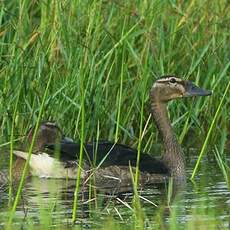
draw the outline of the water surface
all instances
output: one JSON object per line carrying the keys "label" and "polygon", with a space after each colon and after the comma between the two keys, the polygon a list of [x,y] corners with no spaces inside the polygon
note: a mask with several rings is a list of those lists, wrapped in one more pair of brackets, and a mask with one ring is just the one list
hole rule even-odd
{"label": "water surface", "polygon": [[[230,227],[230,192],[222,174],[214,158],[204,157],[194,183],[188,179],[185,188],[181,189],[178,197],[176,201],[169,200],[168,195],[168,185],[154,186],[149,186],[139,191],[141,204],[145,212],[145,225],[160,227],[169,225],[172,220],[173,212],[175,212],[177,224],[182,229],[189,223],[201,226],[219,226],[221,229]],[[22,195],[21,200],[17,208],[14,221],[15,226],[22,227],[26,225],[33,226],[34,224],[56,226],[63,225],[68,227],[71,223],[71,219],[73,203],[73,197],[75,186],[75,181],[71,180],[70,181],[51,179],[43,179],[35,177],[31,177],[26,183]],[[102,228],[105,220],[112,216],[116,222],[132,227],[134,223],[134,215],[132,203],[133,196],[132,192],[128,192],[118,195],[106,194],[106,191],[97,191],[97,197],[89,197],[88,191],[82,192],[79,195],[80,204],[77,213],[77,224],[87,228],[95,227]],[[0,197],[0,219],[1,227],[7,221],[9,214],[7,211],[8,199],[8,193],[1,190]],[[197,158],[191,155],[190,159],[187,159],[187,178],[189,178]],[[161,215],[161,221],[156,217]]]}

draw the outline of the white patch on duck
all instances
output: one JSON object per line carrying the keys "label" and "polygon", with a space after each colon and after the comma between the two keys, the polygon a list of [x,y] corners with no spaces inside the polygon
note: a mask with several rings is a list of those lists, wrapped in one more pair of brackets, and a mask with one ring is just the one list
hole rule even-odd
{"label": "white patch on duck", "polygon": [[[77,164],[75,164],[75,167],[65,167],[65,163],[62,162],[50,156],[46,153],[41,152],[37,154],[32,154],[30,160],[29,164],[30,166],[30,171],[33,176],[37,176],[43,178],[58,178],[63,179],[67,178],[72,179],[76,179],[77,177]],[[28,156],[28,152],[18,151],[12,151],[15,155],[24,159],[27,160]],[[85,172],[82,168],[81,175],[82,180],[85,176]]]}

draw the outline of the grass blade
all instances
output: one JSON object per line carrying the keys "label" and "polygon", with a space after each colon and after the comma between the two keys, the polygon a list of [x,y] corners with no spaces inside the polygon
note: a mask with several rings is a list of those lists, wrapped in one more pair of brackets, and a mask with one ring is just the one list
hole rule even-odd
{"label": "grass blade", "polygon": [[192,173],[191,180],[193,180],[195,176],[198,169],[199,165],[204,153],[206,148],[211,134],[213,129],[218,116],[222,107],[222,105],[223,103],[230,86],[230,82],[229,82],[226,88],[222,98],[217,109],[211,124],[209,129],[205,140],[200,153],[197,161]]}

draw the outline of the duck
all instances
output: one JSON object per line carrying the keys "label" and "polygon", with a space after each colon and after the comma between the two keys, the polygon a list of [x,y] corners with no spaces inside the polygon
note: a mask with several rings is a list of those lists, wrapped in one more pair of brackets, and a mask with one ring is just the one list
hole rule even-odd
{"label": "duck", "polygon": [[[144,185],[158,183],[162,183],[170,177],[177,179],[185,179],[185,161],[182,149],[173,130],[168,114],[167,107],[167,103],[172,100],[183,98],[199,96],[210,96],[212,91],[203,89],[197,86],[192,82],[188,80],[184,80],[174,75],[166,75],[159,78],[154,82],[150,91],[151,113],[162,139],[164,148],[164,153],[162,159],[156,159],[150,154],[141,152],[139,164],[139,184]],[[138,151],[135,149],[125,145],[108,141],[97,141],[84,144],[83,164],[81,170],[81,177],[85,182],[93,173],[96,183],[104,185],[114,186],[128,184],[132,184],[132,176],[129,169],[135,170],[136,166]],[[41,151],[32,154],[30,162],[30,166],[32,174],[40,177],[53,178],[62,178],[77,179],[77,171],[79,167],[78,163],[80,155],[80,143],[76,143],[67,138],[58,144],[50,143],[46,144],[46,153]],[[14,151],[14,154],[24,159],[28,159],[28,152]],[[59,157],[55,157],[55,151]]]}
{"label": "duck", "polygon": [[[35,139],[30,161],[29,163],[30,167],[29,171],[30,175],[42,177],[51,177],[60,178],[59,173],[61,176],[64,170],[65,170],[65,166],[68,162],[67,161],[61,162],[54,156],[54,152],[52,150],[52,155],[46,148],[46,146],[53,145],[57,146],[61,144],[66,142],[71,143],[72,139],[68,137],[64,136],[63,132],[60,128],[55,122],[49,121],[43,121],[39,126]],[[21,150],[14,150],[13,153],[17,158],[15,164],[18,161],[26,161],[28,158],[28,152]],[[32,139],[35,131],[35,127],[32,127],[29,131],[27,137],[27,150],[32,143]],[[73,177],[70,175],[71,179]],[[17,171],[19,170],[14,170]]]}
{"label": "duck", "polygon": [[[63,142],[67,140],[68,140],[69,143],[71,140],[70,138],[66,139],[65,138],[62,131],[55,122],[47,121],[49,122],[43,121],[39,126],[35,140],[33,150],[32,159],[34,155],[35,154],[41,152],[45,149],[45,146],[52,143],[57,145],[59,143]],[[16,158],[13,165],[12,170],[12,180],[13,184],[15,184],[20,181],[25,165],[27,157],[23,157],[19,154],[14,154],[21,151],[17,150],[12,151]],[[8,184],[9,180],[10,180],[9,175],[9,170],[1,170],[0,173],[0,188],[3,187]],[[29,129],[28,134],[27,134],[23,144],[25,149],[28,149],[32,142],[32,140],[34,133],[34,127],[33,127]],[[30,171],[26,178],[29,178],[31,174],[31,172]]]}

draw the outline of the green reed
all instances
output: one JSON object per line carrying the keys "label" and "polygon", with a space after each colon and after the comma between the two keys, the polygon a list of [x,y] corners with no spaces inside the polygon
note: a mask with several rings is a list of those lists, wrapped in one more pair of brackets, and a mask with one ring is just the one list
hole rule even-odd
{"label": "green reed", "polygon": [[21,178],[14,201],[12,208],[10,212],[9,218],[6,229],[11,229],[11,226],[13,218],[15,214],[16,208],[19,201],[20,197],[23,187],[24,182],[26,177],[27,172],[28,174],[29,163],[33,149],[33,148],[35,141],[36,136],[42,116],[45,102],[46,100],[48,89],[51,81],[52,75],[51,73],[50,76],[43,98],[40,110],[38,116],[37,122],[35,127],[34,132],[32,139],[31,144],[28,151],[28,157],[25,164]]}
{"label": "green reed", "polygon": [[22,84],[23,78],[22,76],[22,79],[20,83],[19,84],[19,88],[16,100],[15,107],[13,115],[13,123],[11,128],[10,145],[10,154],[9,171],[9,204],[8,202],[9,207],[11,207],[12,195],[13,178],[12,170],[13,164],[13,157],[14,141],[14,123],[16,119],[17,112],[19,101]]}
{"label": "green reed", "polygon": [[74,194],[74,199],[72,215],[72,222],[74,223],[76,220],[76,213],[78,205],[79,200],[78,200],[80,188],[81,178],[82,166],[83,162],[83,158],[85,134],[85,104],[84,106],[85,100],[85,94],[82,80],[81,82],[81,129],[80,150],[80,154],[79,158],[77,175],[76,182],[76,186]]}
{"label": "green reed", "polygon": [[[213,90],[213,95],[209,97],[170,103],[169,108],[174,128],[183,146],[191,146],[202,150],[192,176],[196,175],[198,165],[202,164],[205,150],[221,165],[227,165],[227,156],[223,140],[221,154],[212,155],[210,143],[217,143],[224,130],[228,130],[229,104],[220,101],[229,99],[229,93],[225,87],[229,82],[229,58],[228,1],[204,1],[198,0],[181,2],[169,1],[107,1],[55,1],[12,0],[3,2],[0,12],[1,29],[0,34],[1,40],[0,53],[1,57],[0,86],[0,113],[1,127],[0,131],[1,141],[0,146],[6,146],[10,143],[11,154],[9,168],[11,179],[13,140],[26,133],[31,124],[38,124],[40,119],[57,121],[67,135],[82,142],[93,140],[95,131],[98,138],[124,143],[138,149],[138,158],[143,150],[154,154],[154,146],[161,141],[155,126],[151,121],[149,103],[149,91],[154,80],[162,74],[176,74],[192,81],[205,88]],[[74,200],[72,220],[78,220],[76,213],[79,206],[77,195],[80,190],[79,172]],[[13,221],[14,214],[23,185],[22,179],[14,202],[9,224]],[[222,124],[224,129],[216,129],[215,120],[225,117],[226,122]],[[112,226],[119,226],[114,218],[106,220]],[[142,218],[148,222],[146,215],[132,215],[136,218]],[[219,167],[224,176],[226,167]],[[134,180],[137,188],[138,170]],[[157,218],[159,223],[162,216],[159,211]],[[201,140],[206,142],[200,147]],[[9,195],[13,193],[10,186]],[[173,217],[176,223],[176,213]],[[136,199],[139,193],[135,193]]]}
{"label": "green reed", "polygon": [[220,111],[223,106],[222,105],[227,94],[229,92],[230,82],[229,82],[225,89],[223,96],[220,101],[220,102],[216,111],[213,119],[209,129],[205,140],[200,153],[196,164],[192,173],[191,179],[194,179],[194,177],[198,168],[199,165],[202,157],[206,148],[212,131],[216,122],[217,118],[219,115]]}

